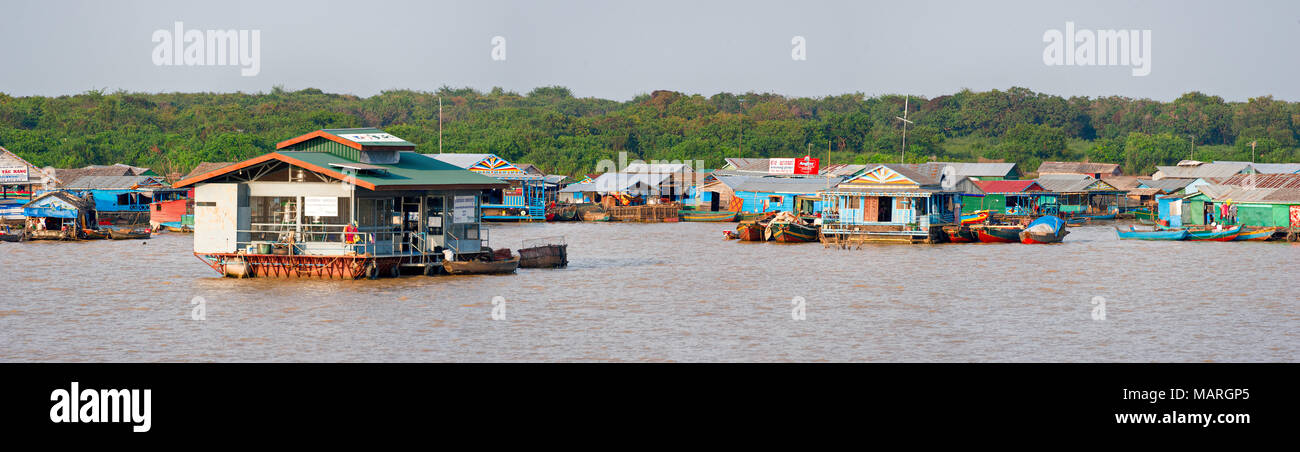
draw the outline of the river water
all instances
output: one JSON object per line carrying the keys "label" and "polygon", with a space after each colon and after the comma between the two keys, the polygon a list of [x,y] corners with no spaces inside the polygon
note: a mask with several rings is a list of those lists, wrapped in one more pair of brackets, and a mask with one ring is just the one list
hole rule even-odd
{"label": "river water", "polygon": [[[521,269],[516,275],[423,277],[353,281],[223,279],[192,255],[190,235],[164,234],[147,241],[122,241],[1,243],[0,361],[238,361],[642,361],[1083,362],[1137,361],[1208,362],[1300,361],[1300,245],[1281,243],[1120,242],[1109,225],[1074,228],[1064,244],[873,245],[857,250],[826,249],[818,244],[741,243],[721,239],[728,223],[630,224],[569,223],[493,225],[492,246],[517,248],[523,239],[564,235],[570,244],[569,269]],[[202,297],[204,320],[194,320],[195,297]],[[1105,320],[1094,320],[1098,304],[1104,298]],[[793,319],[801,305],[804,320]]]}

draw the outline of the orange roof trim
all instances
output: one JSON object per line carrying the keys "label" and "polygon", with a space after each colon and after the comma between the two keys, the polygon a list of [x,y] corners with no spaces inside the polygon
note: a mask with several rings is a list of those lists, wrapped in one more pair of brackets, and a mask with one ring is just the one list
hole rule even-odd
{"label": "orange roof trim", "polygon": [[[277,160],[332,177],[342,180],[348,177],[337,171],[312,164],[287,156],[278,152],[273,152],[268,154],[247,160],[212,171],[179,181],[174,184],[173,188],[181,188],[219,176],[271,160]],[[374,184],[360,180],[355,180],[356,185],[372,190],[376,189]]]}

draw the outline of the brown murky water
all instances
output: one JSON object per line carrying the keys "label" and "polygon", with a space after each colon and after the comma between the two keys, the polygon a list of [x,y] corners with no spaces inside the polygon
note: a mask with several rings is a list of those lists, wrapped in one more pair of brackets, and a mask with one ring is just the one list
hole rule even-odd
{"label": "brown murky water", "polygon": [[[680,224],[532,224],[492,226],[493,247],[516,247],[525,238],[564,235],[570,243],[571,267],[557,270],[523,270],[508,276],[408,277],[370,281],[225,280],[191,255],[189,235],[160,235],[149,241],[1,244],[0,361],[985,361],[1300,361],[1300,246],[1283,243],[1118,242],[1110,226],[1076,227],[1063,245],[881,245],[846,252],[813,244],[790,245],[729,242],[720,238],[730,224],[686,223]],[[1092,297],[1106,298],[1106,320],[1092,320]],[[206,320],[191,319],[194,297],[205,299]],[[805,299],[806,320],[792,320],[793,298]],[[493,297],[505,299],[505,320],[492,320]]]}

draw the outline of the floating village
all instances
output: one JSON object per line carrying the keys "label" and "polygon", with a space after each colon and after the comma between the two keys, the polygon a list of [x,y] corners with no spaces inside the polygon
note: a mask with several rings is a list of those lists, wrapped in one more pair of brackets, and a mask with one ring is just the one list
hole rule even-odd
{"label": "floating village", "polygon": [[540,237],[515,249],[491,247],[490,222],[731,222],[718,241],[819,243],[828,248],[857,249],[868,243],[931,244],[993,243],[1046,244],[1068,242],[1069,229],[1083,225],[1114,225],[1116,240],[1217,241],[1300,241],[1300,163],[1205,162],[1186,160],[1147,175],[1122,175],[1118,163],[1044,162],[1031,174],[1011,162],[888,164],[823,164],[811,156],[780,158],[727,158],[722,168],[706,170],[683,163],[633,162],[616,171],[588,175],[579,180],[491,154],[418,154],[415,144],[375,128],[318,130],[277,143],[274,151],[240,162],[204,162],[185,175],[159,175],[149,169],[120,164],[68,169],[38,168],[0,147],[0,238],[5,242],[111,240],[146,240],[157,234],[193,234],[193,254],[221,276],[356,279],[404,275],[515,273],[517,268],[564,268],[568,263],[566,240],[582,238]]}

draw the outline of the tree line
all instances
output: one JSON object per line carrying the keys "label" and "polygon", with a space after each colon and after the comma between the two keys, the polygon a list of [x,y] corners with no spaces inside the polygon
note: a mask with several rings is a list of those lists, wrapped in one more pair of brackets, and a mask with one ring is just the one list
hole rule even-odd
{"label": "tree line", "polygon": [[[309,90],[287,91],[278,87],[267,93],[142,93],[93,91],[57,97],[0,95],[0,144],[36,165],[66,168],[118,162],[154,168],[159,174],[185,173],[202,161],[236,161],[269,152],[278,141],[321,128],[378,127],[417,144],[419,153],[438,152],[439,98],[442,102],[443,152],[493,153],[513,162],[532,163],[553,174],[580,175],[594,170],[598,161],[617,158],[619,151],[644,160],[703,160],[706,167],[719,168],[726,157],[791,157],[811,154],[831,163],[886,163],[900,160],[904,95],[866,96],[860,93],[811,98],[762,93],[700,95],[658,90],[626,101],[575,97],[567,87],[538,87],[525,94],[494,88],[489,91],[444,87],[432,92],[395,90],[368,97]],[[907,162],[1004,159],[1032,172],[1042,160],[1082,160],[1119,163],[1128,174],[1149,174],[1156,165],[1173,164],[1183,159],[1300,162],[1300,104],[1264,96],[1237,103],[1194,91],[1169,102],[1121,97],[1063,97],[1013,88],[980,92],[967,90],[932,98],[908,97]]]}

